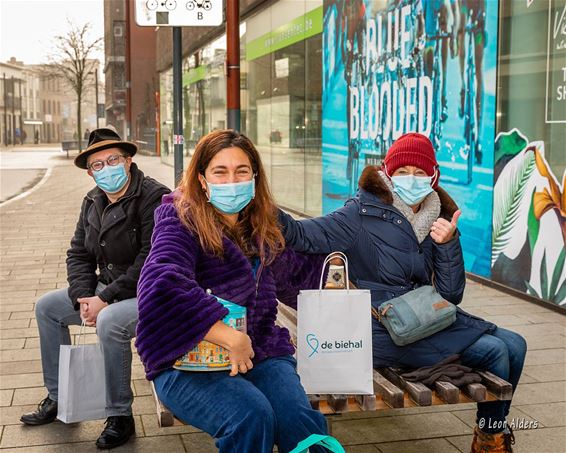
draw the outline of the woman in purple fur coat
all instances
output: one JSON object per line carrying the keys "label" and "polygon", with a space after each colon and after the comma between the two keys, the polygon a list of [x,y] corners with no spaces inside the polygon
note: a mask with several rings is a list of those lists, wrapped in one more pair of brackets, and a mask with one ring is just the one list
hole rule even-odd
{"label": "woman in purple fur coat", "polygon": [[[287,329],[276,327],[277,299],[294,307],[299,288],[316,288],[324,260],[319,256],[306,257],[287,249],[277,223],[277,213],[257,150],[245,136],[230,130],[211,132],[199,142],[190,164],[176,193],[164,197],[163,203],[156,211],[151,251],[142,270],[138,286],[139,319],[136,346],[146,371],[147,379],[153,380],[158,397],[178,418],[210,434],[221,452],[271,452],[275,443],[281,452],[288,452],[311,434],[326,434],[326,422],[321,414],[311,408],[295,369],[294,351]],[[227,349],[231,370],[207,372],[185,371],[174,368],[177,360],[204,340]],[[229,311],[221,301],[228,301],[246,309],[247,334],[222,322]]]}

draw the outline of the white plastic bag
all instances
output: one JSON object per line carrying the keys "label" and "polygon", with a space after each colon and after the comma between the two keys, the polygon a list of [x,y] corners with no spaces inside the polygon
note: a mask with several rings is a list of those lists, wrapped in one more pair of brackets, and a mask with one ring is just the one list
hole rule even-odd
{"label": "white plastic bag", "polygon": [[85,325],[83,322],[77,345],[64,345],[60,346],[58,389],[58,411],[57,418],[65,423],[73,423],[81,421],[106,418],[106,395],[103,353],[99,344],[84,344],[84,331]]}
{"label": "white plastic bag", "polygon": [[[373,394],[372,338],[371,321],[371,299],[369,290],[350,290],[347,257],[339,253],[345,264],[347,289],[343,290],[333,289],[323,290],[321,277],[319,290],[302,290],[298,296],[297,323],[297,367],[301,382],[307,394]],[[324,265],[338,254],[333,253],[326,258]]]}

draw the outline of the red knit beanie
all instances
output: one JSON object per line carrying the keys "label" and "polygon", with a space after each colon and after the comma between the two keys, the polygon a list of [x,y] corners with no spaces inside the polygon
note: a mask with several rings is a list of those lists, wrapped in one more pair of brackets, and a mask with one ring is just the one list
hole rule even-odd
{"label": "red knit beanie", "polygon": [[389,149],[383,163],[382,169],[386,170],[386,173],[390,178],[396,170],[401,167],[406,165],[415,166],[425,171],[427,175],[432,177],[437,171],[437,175],[432,182],[432,187],[437,188],[440,173],[433,146],[430,140],[422,134],[412,132],[403,135],[396,140]]}

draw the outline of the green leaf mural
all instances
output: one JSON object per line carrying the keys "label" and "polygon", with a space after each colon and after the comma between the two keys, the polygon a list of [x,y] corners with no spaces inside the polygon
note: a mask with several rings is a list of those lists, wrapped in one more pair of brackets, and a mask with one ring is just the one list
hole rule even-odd
{"label": "green leaf mural", "polygon": [[496,165],[504,156],[514,156],[517,154],[527,146],[528,142],[527,138],[522,135],[516,128],[507,133],[499,134],[496,140],[494,148],[495,148],[495,161]]}
{"label": "green leaf mural", "polygon": [[[543,141],[530,141],[514,128],[512,131],[498,134],[496,138],[496,158],[501,167],[499,175],[494,186],[494,199],[492,261],[492,267],[502,254],[509,260],[507,265],[524,273],[528,270],[530,276],[525,280],[515,280],[513,286],[522,289],[527,287],[527,293],[544,300],[561,305],[566,305],[566,170],[562,178],[562,184],[556,177],[545,156],[545,146]],[[508,269],[500,275],[508,275],[512,269]],[[505,278],[500,276],[499,281],[506,283]]]}
{"label": "green leaf mural", "polygon": [[[525,149],[518,154],[505,166],[494,187],[494,205],[492,251],[492,266],[501,253],[505,253],[510,247],[516,249],[519,242],[519,250],[526,239],[528,220],[528,214],[531,204],[530,200],[534,187],[527,183],[536,167],[534,154]],[[511,259],[514,253],[506,253]]]}
{"label": "green leaf mural", "polygon": [[543,255],[540,270],[540,276],[541,290],[539,293],[529,282],[525,281],[528,293],[533,296],[559,304],[566,299],[566,281],[565,279],[557,290],[559,281],[563,271],[566,258],[566,248],[563,248],[555,265],[554,271],[552,273],[552,277],[549,282],[549,275],[547,271],[547,262],[546,251]]}

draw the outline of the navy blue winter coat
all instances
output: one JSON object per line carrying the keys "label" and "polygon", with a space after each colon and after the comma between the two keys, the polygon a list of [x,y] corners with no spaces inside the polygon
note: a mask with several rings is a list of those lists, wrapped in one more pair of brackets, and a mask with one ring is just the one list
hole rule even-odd
{"label": "navy blue winter coat", "polygon": [[[462,301],[465,284],[465,274],[463,258],[459,236],[444,244],[436,244],[429,235],[420,245],[408,220],[393,205],[392,194],[378,173],[378,167],[370,166],[365,169],[360,178],[358,195],[346,202],[344,207],[322,217],[298,221],[281,211],[279,217],[287,245],[301,252],[323,254],[340,251],[345,253],[349,261],[350,280],[359,288],[371,290],[372,307],[376,308],[383,302],[423,285],[434,285],[439,293],[447,300],[457,305]],[[459,353],[473,343],[483,334],[495,330],[495,325],[458,309],[457,319],[453,325],[429,337],[402,347],[395,345],[387,331],[380,322],[373,318],[373,348],[374,368],[387,366],[412,367],[430,366],[455,353]],[[440,216],[450,220],[457,209],[456,203],[440,187],[437,191],[441,201],[441,211]]]}

